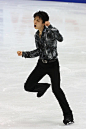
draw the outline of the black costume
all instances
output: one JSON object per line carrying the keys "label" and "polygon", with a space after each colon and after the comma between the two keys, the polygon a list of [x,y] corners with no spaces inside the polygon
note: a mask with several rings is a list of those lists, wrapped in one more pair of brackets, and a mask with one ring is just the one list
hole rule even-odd
{"label": "black costume", "polygon": [[39,36],[39,31],[36,32],[35,37],[35,41],[37,49],[32,51],[30,51],[22,52],[22,57],[29,58],[31,58],[39,56],[39,59],[37,64],[35,68],[30,75],[25,83],[24,87],[26,91],[42,93],[42,92],[47,90],[47,88],[51,85],[47,83],[38,83],[43,77],[44,76],[47,74],[49,75],[51,79],[52,89],[52,90],[60,105],[62,109],[64,117],[67,114],[72,114],[72,112],[67,101],[63,92],[61,88],[60,87],[60,79],[59,62],[57,56],[57,39],[60,42],[64,41],[62,36],[56,28],[51,25],[47,27],[44,26],[44,30],[43,30],[41,38]]}

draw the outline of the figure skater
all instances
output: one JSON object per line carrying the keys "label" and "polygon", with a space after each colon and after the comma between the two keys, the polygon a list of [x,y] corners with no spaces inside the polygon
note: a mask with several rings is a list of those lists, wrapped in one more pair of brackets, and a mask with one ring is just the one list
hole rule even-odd
{"label": "figure skater", "polygon": [[[33,58],[39,56],[39,58],[36,66],[32,72],[29,76],[24,84],[24,89],[29,92],[37,92],[37,97],[39,97],[43,96],[43,95],[50,86],[51,85],[52,87],[52,91],[54,94],[59,103],[63,113],[64,118],[63,122],[65,125],[70,124],[74,122],[73,115],[71,108],[70,108],[65,96],[65,95],[60,86],[60,75],[59,62],[57,56],[58,58],[57,47],[57,41],[61,42],[63,41],[63,37],[62,36],[59,32],[59,30],[52,26],[49,21],[49,17],[47,13],[43,11],[38,11],[33,15],[34,19],[34,28],[37,29],[37,33],[36,31],[35,36],[36,49],[32,51],[17,51],[18,56],[21,56],[27,58]],[[51,84],[46,83],[39,83],[39,81],[47,74],[49,75],[51,80]]]}

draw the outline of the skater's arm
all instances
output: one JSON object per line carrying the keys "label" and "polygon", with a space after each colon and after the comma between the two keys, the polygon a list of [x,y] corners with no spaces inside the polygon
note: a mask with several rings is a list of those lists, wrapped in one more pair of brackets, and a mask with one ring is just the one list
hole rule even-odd
{"label": "skater's arm", "polygon": [[46,21],[45,24],[46,27],[47,25],[49,30],[47,35],[49,39],[50,37],[51,39],[52,40],[56,39],[60,42],[64,41],[63,40],[63,37],[62,36],[56,28],[51,25],[49,21]]}
{"label": "skater's arm", "polygon": [[48,27],[50,30],[50,34],[51,32],[54,39],[54,37],[60,42],[64,41],[63,40],[63,37],[62,36],[59,32],[59,30],[58,30],[50,24]]}
{"label": "skater's arm", "polygon": [[33,58],[39,56],[39,49],[36,49],[32,51],[24,51],[26,52],[22,51],[22,57],[29,58]]}
{"label": "skater's arm", "polygon": [[39,56],[39,49],[35,49],[37,50],[29,51],[17,51],[18,56],[21,56],[27,58],[33,58]]}

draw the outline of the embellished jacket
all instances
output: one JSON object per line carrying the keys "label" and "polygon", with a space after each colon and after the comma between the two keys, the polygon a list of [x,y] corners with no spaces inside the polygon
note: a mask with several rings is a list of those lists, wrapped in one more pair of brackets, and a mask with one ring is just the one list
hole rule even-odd
{"label": "embellished jacket", "polygon": [[57,50],[57,41],[61,42],[63,41],[63,37],[62,36],[59,32],[59,30],[58,30],[54,27],[51,25],[50,24],[47,28],[45,25],[40,39],[39,34],[39,29],[35,34],[35,39],[36,49],[32,51],[25,51],[27,52],[22,51],[22,57],[29,58],[33,58],[39,56],[39,59],[49,60],[54,59],[56,59],[58,55]]}

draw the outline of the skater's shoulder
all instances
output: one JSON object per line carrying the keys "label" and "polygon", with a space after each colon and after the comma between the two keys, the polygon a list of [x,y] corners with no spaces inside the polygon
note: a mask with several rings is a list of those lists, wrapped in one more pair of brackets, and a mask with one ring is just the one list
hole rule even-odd
{"label": "skater's shoulder", "polygon": [[35,33],[34,37],[35,35],[35,37],[39,36],[39,31],[38,29]]}

